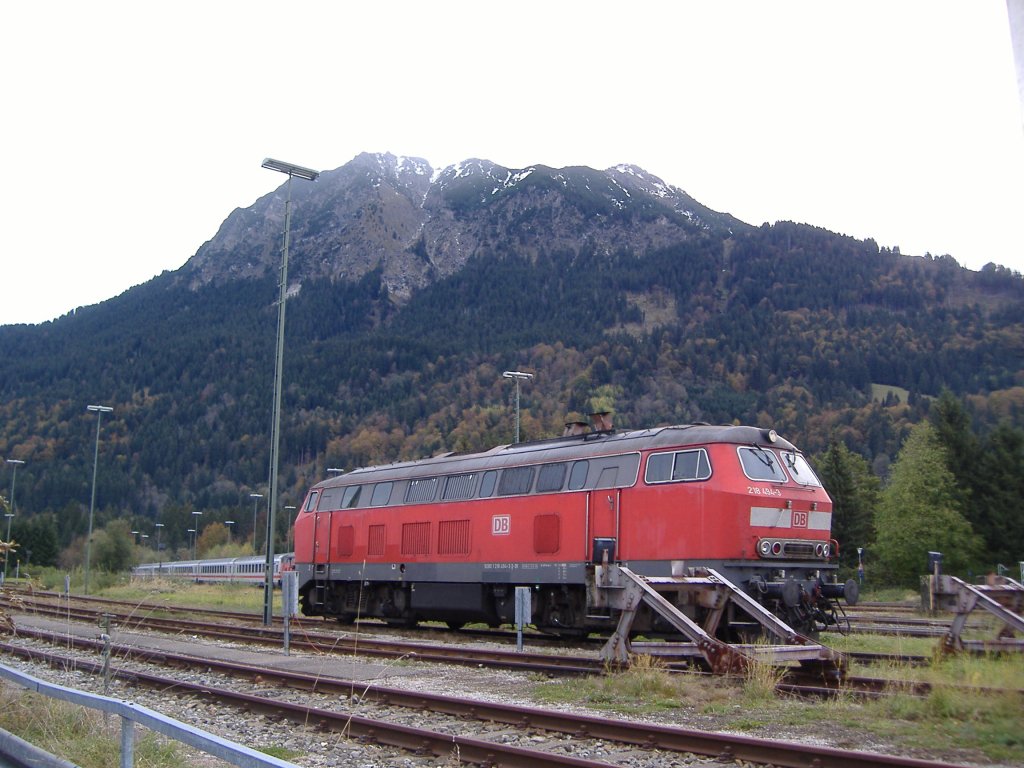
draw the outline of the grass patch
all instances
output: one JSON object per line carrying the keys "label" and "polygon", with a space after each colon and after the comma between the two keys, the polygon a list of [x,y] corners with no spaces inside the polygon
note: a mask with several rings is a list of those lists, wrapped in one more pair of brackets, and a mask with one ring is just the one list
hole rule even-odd
{"label": "grass patch", "polygon": [[731,697],[726,693],[715,693],[715,686],[706,686],[704,680],[695,675],[669,673],[656,657],[641,655],[633,658],[631,668],[620,672],[613,672],[606,675],[569,680],[544,681],[536,685],[533,692],[535,699],[548,704],[570,703],[618,713],[651,714],[661,711],[678,709],[701,702],[710,704],[712,699],[719,698],[723,703]]}
{"label": "grass patch", "polygon": [[857,726],[867,732],[877,734],[922,751],[947,755],[958,752],[962,759],[975,759],[982,754],[987,761],[1024,764],[1024,707],[1019,693],[973,693],[938,687],[928,696],[921,698],[904,695],[897,695],[874,701],[865,702],[859,709],[861,716]]}
{"label": "grass patch", "polygon": [[[101,713],[4,685],[0,690],[0,727],[46,751],[55,754],[84,768],[107,768],[118,763],[115,756],[120,754],[120,718],[110,717],[106,726]],[[135,767],[140,768],[175,768],[188,763],[178,745],[144,729],[137,729],[138,736],[135,747]]]}
{"label": "grass patch", "polygon": [[[127,582],[110,586],[96,593],[98,596],[131,602],[180,607],[191,607],[238,611],[262,614],[264,591],[247,584],[201,584],[156,578],[148,579],[132,579]],[[275,602],[279,602],[279,595],[275,594]]]}
{"label": "grass patch", "polygon": [[887,654],[932,656],[937,646],[938,638],[923,638],[898,635],[875,635],[867,633],[843,634],[832,632],[824,632],[819,636],[822,643],[835,650],[848,653],[858,652],[883,653]]}

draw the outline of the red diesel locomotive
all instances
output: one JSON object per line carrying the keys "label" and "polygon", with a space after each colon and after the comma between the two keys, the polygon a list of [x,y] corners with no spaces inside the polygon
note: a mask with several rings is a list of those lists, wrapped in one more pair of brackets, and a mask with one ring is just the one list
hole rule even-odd
{"label": "red diesel locomotive", "polygon": [[[347,620],[372,616],[402,626],[435,619],[455,628],[472,621],[495,626],[515,620],[515,587],[531,588],[532,622],[540,630],[567,635],[614,629],[616,616],[595,609],[590,596],[598,566],[618,563],[645,577],[667,577],[711,567],[801,633],[811,633],[836,621],[834,599],[844,595],[844,586],[834,582],[836,545],[830,538],[832,502],[802,454],[772,430],[743,426],[684,425],[620,432],[599,421],[593,430],[576,424],[560,438],[500,446],[482,453],[445,455],[423,460],[363,468],[325,480],[309,490],[295,524],[295,561],[303,613]],[[739,616],[727,616],[714,627],[719,639],[736,642],[750,625]],[[664,628],[655,614],[639,612],[633,630],[653,633]],[[698,620],[709,608],[697,600],[678,608]],[[856,583],[847,581],[845,596],[854,603]]]}

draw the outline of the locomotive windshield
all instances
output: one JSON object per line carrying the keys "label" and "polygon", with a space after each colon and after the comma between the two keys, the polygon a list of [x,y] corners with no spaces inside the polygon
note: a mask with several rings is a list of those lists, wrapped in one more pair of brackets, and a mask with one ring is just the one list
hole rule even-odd
{"label": "locomotive windshield", "polygon": [[804,457],[796,452],[792,452],[783,454],[786,467],[795,482],[809,486],[821,487],[821,483]]}
{"label": "locomotive windshield", "polygon": [[786,476],[774,452],[758,447],[740,447],[738,451],[743,470],[747,477],[752,480],[776,482],[786,482]]}

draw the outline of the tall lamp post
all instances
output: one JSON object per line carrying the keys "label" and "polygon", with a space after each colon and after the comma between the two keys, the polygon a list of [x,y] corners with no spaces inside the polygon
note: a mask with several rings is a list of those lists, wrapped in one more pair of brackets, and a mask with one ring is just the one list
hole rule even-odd
{"label": "tall lamp post", "polygon": [[232,539],[231,535],[232,531],[232,527],[236,522],[232,520],[224,521],[228,529],[228,543],[230,546]]}
{"label": "tall lamp post", "polygon": [[[7,533],[5,541],[8,543],[10,542],[10,537],[11,521],[13,517],[13,513],[5,513],[5,517],[7,520]],[[7,573],[9,550],[5,550],[3,580],[6,581],[7,577]]]}
{"label": "tall lamp post", "polygon": [[287,516],[288,524],[286,542],[286,547],[288,551],[292,551],[292,539],[293,525],[292,512],[297,509],[295,505],[286,505],[284,508]]}
{"label": "tall lamp post", "polygon": [[283,173],[288,176],[285,210],[285,224],[280,279],[280,286],[272,427],[270,484],[268,489],[269,509],[266,530],[266,548],[263,622],[267,627],[272,623],[273,577],[274,545],[273,539],[278,499],[278,479],[283,368],[284,339],[291,214],[291,184],[293,176],[313,182],[319,177],[318,171],[266,157],[262,164],[263,168]]}
{"label": "tall lamp post", "polygon": [[95,504],[99,438],[102,418],[102,413],[111,413],[114,408],[100,405],[88,405],[86,410],[97,413],[97,425],[94,455],[94,467],[92,479],[92,487],[86,548],[84,580],[84,591],[87,595],[89,591],[89,584],[91,553],[91,546]]}
{"label": "tall lamp post", "polygon": [[518,371],[506,371],[502,374],[503,378],[511,379],[515,380],[516,390],[515,419],[515,443],[520,442],[520,382],[531,380],[535,374]]}
{"label": "tall lamp post", "polygon": [[254,554],[258,554],[256,535],[257,507],[259,499],[263,497],[263,495],[258,493],[250,493],[250,496],[253,500],[253,546]]}
{"label": "tall lamp post", "polygon": [[193,524],[195,531],[193,538],[193,560],[197,560],[197,540],[200,528],[199,517],[203,513],[194,509],[191,513],[193,517]]}
{"label": "tall lamp post", "polygon": [[164,524],[158,522],[154,524],[156,532],[156,547],[159,561],[158,572],[162,572],[162,553],[160,540],[161,536],[161,532]]}
{"label": "tall lamp post", "polygon": [[[12,465],[12,479],[10,501],[10,509],[9,513],[5,515],[7,522],[6,542],[10,544],[11,532],[11,522],[15,512],[15,488],[16,474],[18,466],[26,464],[23,460],[11,459],[7,459],[6,463]],[[5,550],[4,565],[4,580],[7,579],[9,551]]]}

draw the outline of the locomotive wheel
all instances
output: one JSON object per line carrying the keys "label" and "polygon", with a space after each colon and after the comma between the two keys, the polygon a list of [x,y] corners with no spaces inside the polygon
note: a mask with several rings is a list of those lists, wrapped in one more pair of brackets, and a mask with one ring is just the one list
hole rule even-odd
{"label": "locomotive wheel", "polygon": [[464,627],[466,622],[460,621],[447,621],[446,624],[449,629],[453,631],[459,631]]}

